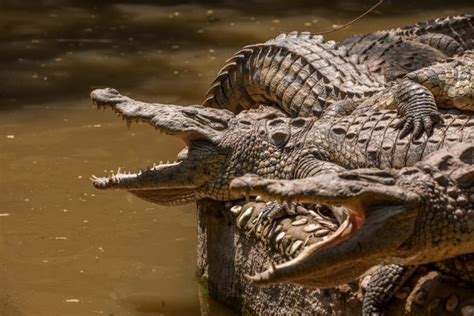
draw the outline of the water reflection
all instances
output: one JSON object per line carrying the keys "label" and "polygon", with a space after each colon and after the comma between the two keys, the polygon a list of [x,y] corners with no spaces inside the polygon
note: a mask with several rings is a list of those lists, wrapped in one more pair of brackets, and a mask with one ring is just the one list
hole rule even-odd
{"label": "water reflection", "polygon": [[[0,189],[0,252],[2,260],[0,267],[0,315],[161,315],[232,314],[211,301],[200,305],[195,273],[196,223],[193,205],[170,208],[160,207],[119,192],[101,192],[93,189],[88,179],[91,174],[102,174],[119,167],[132,170],[160,160],[174,159],[183,145],[173,139],[159,136],[146,126],[133,126],[130,132],[111,112],[100,112],[92,109],[87,94],[95,87],[111,86],[137,99],[185,104],[200,103],[209,83],[224,61],[241,46],[265,40],[283,31],[318,31],[343,23],[370,5],[371,1],[332,1],[328,7],[326,2],[296,1],[290,5],[285,1],[269,2],[205,1],[203,5],[170,1],[157,6],[155,1],[130,2],[59,1],[0,1]],[[395,27],[438,16],[472,12],[472,4],[456,2],[447,9],[432,1],[417,2],[417,6],[389,1],[387,5],[350,29],[329,35],[334,39],[383,27]]]}

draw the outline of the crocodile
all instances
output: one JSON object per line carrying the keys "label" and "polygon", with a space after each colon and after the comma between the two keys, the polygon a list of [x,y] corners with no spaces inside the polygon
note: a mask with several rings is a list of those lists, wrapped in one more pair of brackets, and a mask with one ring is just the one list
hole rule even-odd
{"label": "crocodile", "polygon": [[399,28],[351,36],[336,44],[336,48],[343,47],[348,50],[348,55],[354,56],[357,62],[364,62],[371,65],[370,69],[375,72],[382,72],[389,81],[403,76],[410,72],[423,68],[465,51],[474,49],[474,15],[467,14],[465,15],[444,17]]}
{"label": "crocodile", "polygon": [[[416,70],[408,74],[398,82],[388,82],[382,74],[371,71],[366,63],[350,57],[343,45],[336,49],[334,42],[325,42],[321,36],[314,36],[307,32],[299,33],[295,32],[281,35],[265,43],[247,46],[227,61],[212,84],[203,105],[208,107],[228,109],[236,113],[262,104],[275,106],[291,117],[327,116],[351,113],[355,108],[388,103],[391,108],[396,108],[406,119],[399,124],[404,136],[412,131],[418,136],[424,131],[431,133],[432,126],[440,120],[436,104],[443,105],[447,97],[461,101],[460,107],[473,107],[474,57],[471,51],[444,62]],[[372,97],[390,99],[390,102],[363,102]]]}
{"label": "crocodile", "polygon": [[[432,135],[415,140],[401,140],[396,125],[400,119],[394,110],[373,111],[346,117],[328,119],[322,122],[316,118],[289,118],[279,111],[266,107],[246,111],[236,114],[226,110],[195,106],[183,106],[143,103],[121,95],[115,89],[98,89],[91,93],[92,101],[100,107],[110,107],[129,124],[134,121],[150,124],[162,132],[181,138],[188,145],[178,156],[178,162],[158,165],[136,173],[118,173],[109,177],[93,177],[93,185],[100,189],[111,189],[126,190],[143,199],[159,204],[172,205],[189,203],[204,198],[227,201],[240,199],[245,196],[229,189],[230,180],[249,172],[268,178],[281,179],[295,179],[308,177],[330,170],[336,171],[345,168],[372,167],[382,168],[412,165],[433,151],[460,142],[472,141],[474,137],[474,117],[452,110],[443,112],[443,123],[436,127]],[[285,250],[292,254],[297,254],[301,244]],[[238,220],[247,219],[247,214]]]}
{"label": "crocodile", "polygon": [[474,117],[457,113],[442,113],[443,122],[436,127],[431,136],[423,135],[419,140],[401,139],[396,126],[400,119],[394,110],[373,111],[357,115],[320,121],[316,118],[289,118],[267,107],[235,114],[227,110],[209,108],[200,106],[185,106],[143,103],[119,94],[116,90],[108,88],[95,90],[91,93],[92,101],[101,107],[109,107],[126,120],[148,123],[163,132],[180,138],[188,145],[178,156],[178,162],[154,166],[146,170],[132,174],[118,173],[109,177],[94,178],[93,184],[100,189],[118,189],[127,190],[144,199],[160,204],[183,204],[206,198],[217,200],[234,200],[243,197],[228,189],[230,181],[236,177],[249,173],[254,173],[266,178],[283,179],[300,179],[326,171],[367,167],[388,168],[399,168],[412,165],[437,149],[460,142],[471,141],[474,137]]}
{"label": "crocodile", "polygon": [[246,277],[255,284],[264,285],[287,282],[313,287],[332,287],[352,281],[373,266],[384,263],[374,274],[364,298],[363,315],[381,314],[384,303],[413,271],[416,265],[431,263],[444,272],[471,283],[474,281],[474,142],[459,143],[448,149],[440,149],[413,166],[400,169],[386,169],[370,168],[327,172],[303,179],[293,180],[264,179],[258,176],[250,175],[234,179],[230,188],[242,194],[258,194],[269,199],[276,199],[290,203],[318,203],[326,205],[330,208],[336,205],[345,210],[347,216],[334,234],[321,241],[307,246],[293,259],[278,265],[272,264],[266,271]]}

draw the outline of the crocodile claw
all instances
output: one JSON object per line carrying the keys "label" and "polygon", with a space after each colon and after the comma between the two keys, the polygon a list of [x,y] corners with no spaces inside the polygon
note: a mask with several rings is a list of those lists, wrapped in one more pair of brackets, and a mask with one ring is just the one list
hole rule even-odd
{"label": "crocodile claw", "polygon": [[423,115],[419,117],[409,116],[403,118],[397,123],[395,127],[401,129],[400,134],[400,139],[404,138],[412,132],[413,134],[413,139],[419,139],[425,132],[427,136],[431,136],[433,132],[434,124],[442,122],[442,118],[438,112],[434,112],[427,115]]}

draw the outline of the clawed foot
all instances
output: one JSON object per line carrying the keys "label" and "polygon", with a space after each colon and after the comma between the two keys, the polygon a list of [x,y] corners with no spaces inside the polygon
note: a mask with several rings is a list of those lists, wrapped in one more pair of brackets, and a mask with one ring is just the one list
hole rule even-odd
{"label": "clawed foot", "polygon": [[433,128],[436,123],[442,122],[442,119],[440,115],[437,111],[434,111],[426,114],[408,115],[400,120],[395,127],[401,129],[400,134],[400,140],[407,136],[411,132],[413,132],[413,139],[417,139],[422,136],[424,131],[427,135],[427,136],[431,136],[433,132]]}

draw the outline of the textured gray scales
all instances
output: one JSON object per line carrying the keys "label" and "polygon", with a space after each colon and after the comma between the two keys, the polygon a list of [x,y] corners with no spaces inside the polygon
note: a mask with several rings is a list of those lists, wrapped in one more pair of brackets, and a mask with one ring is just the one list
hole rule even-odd
{"label": "textured gray scales", "polygon": [[324,42],[321,36],[312,36],[308,33],[296,33],[283,34],[274,39],[262,44],[251,45],[238,52],[228,61],[214,81],[203,105],[218,108],[226,108],[236,112],[261,104],[276,104],[292,117],[320,116],[325,108],[336,101],[348,99],[359,100],[378,91],[383,88],[384,78],[379,75],[370,73],[365,65],[354,63],[348,60],[344,49],[334,49],[334,42]]}

